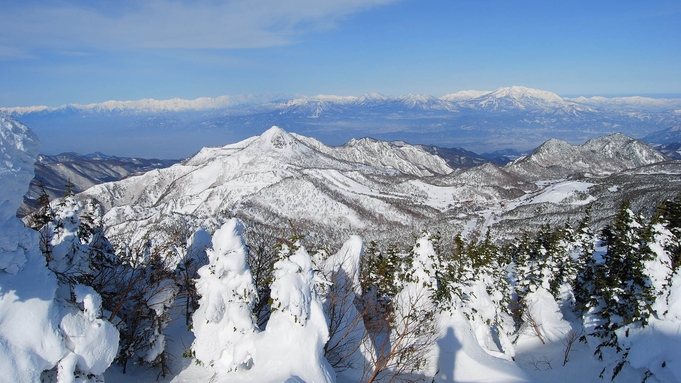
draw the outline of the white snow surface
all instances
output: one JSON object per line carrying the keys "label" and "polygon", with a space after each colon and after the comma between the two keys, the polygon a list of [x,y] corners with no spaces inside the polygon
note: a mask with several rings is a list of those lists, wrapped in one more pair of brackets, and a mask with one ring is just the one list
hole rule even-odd
{"label": "white snow surface", "polygon": [[[90,317],[87,312],[73,311],[63,317],[60,324],[60,328],[64,336],[64,340],[67,350],[76,356],[76,365],[80,371],[85,371],[95,375],[100,375],[110,366],[118,351],[119,335],[118,331],[110,322],[100,319]],[[69,372],[73,374],[74,370],[72,368]]]}
{"label": "white snow surface", "polygon": [[57,282],[54,274],[47,269],[44,258],[39,249],[37,232],[27,229],[15,214],[33,176],[33,163],[37,157],[40,144],[36,137],[27,127],[12,119],[0,114],[0,228],[2,232],[0,242],[0,380],[7,382],[38,382],[41,372],[56,365],[66,352],[58,327],[60,322],[59,311],[54,301]]}
{"label": "white snow surface", "polygon": [[440,336],[437,342],[436,353],[438,361],[438,370],[434,381],[438,383],[469,382],[497,382],[501,383],[522,382],[533,382],[517,364],[512,361],[492,356],[480,346],[468,321],[460,309],[449,312],[444,312],[438,315],[437,320],[440,331]]}
{"label": "white snow surface", "polygon": [[[56,299],[58,284],[54,273],[46,267],[45,258],[40,251],[38,233],[25,227],[15,214],[33,176],[33,163],[37,157],[40,144],[35,136],[28,128],[16,121],[0,114],[0,230],[2,234],[0,238],[0,382],[40,382],[42,372],[58,366],[58,381],[63,382],[73,381],[75,368],[86,374],[101,375],[109,366],[118,350],[118,332],[113,325],[99,318],[101,311],[101,297],[88,286],[75,286],[76,301],[82,303],[85,311],[70,303]],[[58,246],[70,241],[68,223],[64,229],[65,236],[55,239],[56,256],[65,256]]]}
{"label": "white snow surface", "polygon": [[[591,183],[578,181],[564,181],[551,185],[539,194],[531,199],[529,203],[540,203],[547,202],[557,204],[562,203],[570,197],[577,197],[577,193],[586,193],[591,186],[595,185]],[[574,200],[570,204],[581,205],[587,204],[595,200],[595,198],[591,196],[586,197],[588,198]]]}

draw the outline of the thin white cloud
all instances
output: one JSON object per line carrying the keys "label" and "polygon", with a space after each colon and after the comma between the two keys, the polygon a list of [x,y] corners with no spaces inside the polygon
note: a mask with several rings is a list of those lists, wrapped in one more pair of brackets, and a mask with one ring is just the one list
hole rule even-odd
{"label": "thin white cloud", "polygon": [[4,47],[7,57],[25,57],[34,48],[53,48],[67,50],[76,50],[82,47],[98,49],[122,49],[138,47],[171,48],[207,48],[220,49],[268,47],[290,44],[301,34],[333,28],[340,18],[376,6],[389,3],[397,0],[256,0],[200,1],[154,0],[140,2],[124,2],[119,3],[103,1],[83,4],[79,1],[53,2],[19,2],[5,6],[0,15],[0,47]]}
{"label": "thin white cloud", "polygon": [[36,58],[29,53],[26,49],[20,47],[0,45],[0,61],[8,61],[18,59],[25,59]]}

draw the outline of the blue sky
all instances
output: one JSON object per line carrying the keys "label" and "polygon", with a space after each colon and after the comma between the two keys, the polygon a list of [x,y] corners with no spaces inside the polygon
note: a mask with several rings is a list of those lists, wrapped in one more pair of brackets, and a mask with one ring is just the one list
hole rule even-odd
{"label": "blue sky", "polygon": [[374,91],[389,95],[424,93],[439,96],[465,89],[492,90],[502,86],[521,85],[555,92],[561,95],[681,95],[681,2],[677,0],[635,1],[616,1],[354,0],[299,0],[177,1],[151,0],[142,2],[128,0],[74,1],[3,0],[0,15],[0,106],[59,105],[70,103],[89,103],[110,100],[162,99],[261,93],[358,95]]}

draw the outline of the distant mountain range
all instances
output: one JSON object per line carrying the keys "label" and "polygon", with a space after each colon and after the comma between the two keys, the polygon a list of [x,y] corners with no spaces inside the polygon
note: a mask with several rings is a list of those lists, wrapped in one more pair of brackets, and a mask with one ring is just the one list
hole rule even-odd
{"label": "distant mountain range", "polygon": [[551,92],[516,86],[489,91],[463,91],[439,97],[418,94],[392,97],[370,92],[361,96],[326,96],[247,95],[189,100],[174,99],[170,100],[110,101],[98,104],[39,107],[0,108],[31,127],[46,144],[44,151],[50,153],[69,151],[100,151],[125,156],[169,158],[187,157],[203,147],[238,141],[262,132],[270,126],[277,125],[288,131],[315,138],[327,145],[341,145],[353,138],[368,137],[385,141],[405,141],[417,144],[462,148],[479,153],[508,149],[531,150],[550,138],[556,138],[578,145],[589,139],[617,132],[640,138],[681,124],[681,99],[663,99],[639,97],[593,97],[563,98]]}

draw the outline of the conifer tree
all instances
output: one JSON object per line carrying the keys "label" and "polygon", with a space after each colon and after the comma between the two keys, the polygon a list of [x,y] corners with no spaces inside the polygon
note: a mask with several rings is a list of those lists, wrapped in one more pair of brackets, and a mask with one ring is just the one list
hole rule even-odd
{"label": "conifer tree", "polygon": [[[653,254],[648,245],[649,231],[642,219],[631,211],[629,202],[625,201],[620,207],[612,224],[605,227],[601,233],[601,240],[606,249],[602,262],[595,265],[593,276],[594,293],[589,304],[590,308],[588,315],[596,319],[589,335],[600,338],[600,342],[596,348],[595,354],[599,359],[603,358],[604,347],[614,348],[617,353],[623,353],[623,358],[613,368],[612,379],[618,374],[626,361],[628,350],[623,350],[618,341],[617,330],[626,326],[634,324],[645,326],[652,312],[652,304],[655,298],[650,281],[645,272],[645,262],[653,260]],[[604,367],[600,377],[606,372]]]}
{"label": "conifer tree", "polygon": [[368,321],[367,329],[372,337],[375,351],[369,355],[370,359],[363,378],[363,382],[394,381],[392,382],[408,381],[414,373],[426,373],[434,376],[433,366],[428,364],[428,356],[432,349],[437,333],[435,319],[437,304],[433,299],[438,283],[436,273],[440,260],[433,243],[438,241],[438,235],[432,236],[427,232],[419,237],[402,264],[397,283],[398,292],[390,301],[385,320]]}
{"label": "conifer tree", "polygon": [[672,271],[676,271],[681,263],[681,193],[673,199],[664,201],[658,209],[657,213],[653,220],[654,224],[656,222],[662,223],[673,236],[665,244],[665,248],[670,254],[672,262]]}
{"label": "conifer tree", "polygon": [[590,227],[591,217],[591,209],[587,208],[585,217],[580,223],[573,237],[574,248],[577,254],[576,265],[576,282],[572,286],[575,299],[575,311],[579,314],[583,314],[587,312],[590,307],[596,307],[598,302],[592,298],[595,294],[596,264],[594,256],[595,249],[594,244],[595,236]]}

